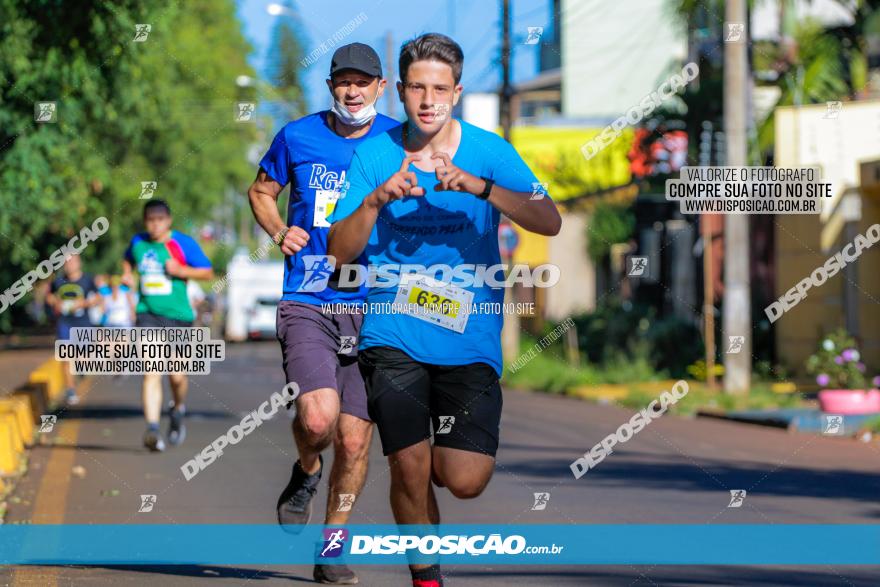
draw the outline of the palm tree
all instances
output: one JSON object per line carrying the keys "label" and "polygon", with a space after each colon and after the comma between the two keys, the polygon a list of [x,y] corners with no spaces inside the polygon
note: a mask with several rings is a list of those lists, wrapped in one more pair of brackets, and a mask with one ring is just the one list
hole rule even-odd
{"label": "palm tree", "polygon": [[[753,67],[762,84],[776,85],[781,91],[776,106],[797,105],[858,98],[864,96],[868,86],[868,68],[869,40],[880,36],[880,0],[834,0],[851,15],[852,24],[826,28],[816,21],[809,19],[793,24],[789,31],[785,13],[790,4],[790,0],[780,0],[780,35],[782,42],[755,42],[751,47]],[[700,43],[700,31],[714,31],[714,43],[721,43],[718,34],[723,24],[724,0],[669,0],[669,6],[682,25],[687,26],[692,33],[691,38]],[[774,136],[774,117],[772,111],[759,123],[752,149],[752,161],[759,162],[772,155]],[[690,101],[700,104],[722,101],[721,85],[707,76],[722,77],[721,68],[706,69],[701,62],[701,90],[690,97]],[[751,11],[760,0],[750,0],[748,4]],[[694,118],[688,117],[698,124],[707,117]],[[720,55],[720,49],[707,52],[713,55]],[[705,95],[704,89],[715,95]]]}

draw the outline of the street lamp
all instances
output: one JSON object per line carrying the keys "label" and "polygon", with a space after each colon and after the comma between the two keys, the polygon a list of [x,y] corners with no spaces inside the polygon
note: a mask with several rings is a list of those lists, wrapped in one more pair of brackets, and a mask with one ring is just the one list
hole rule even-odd
{"label": "street lamp", "polygon": [[281,4],[277,3],[270,3],[266,9],[269,14],[273,16],[278,16],[284,14],[291,15],[291,16],[295,14],[290,8]]}
{"label": "street lamp", "polygon": [[240,75],[236,77],[236,85],[239,87],[251,87],[255,85],[255,80],[251,76],[245,75]]}

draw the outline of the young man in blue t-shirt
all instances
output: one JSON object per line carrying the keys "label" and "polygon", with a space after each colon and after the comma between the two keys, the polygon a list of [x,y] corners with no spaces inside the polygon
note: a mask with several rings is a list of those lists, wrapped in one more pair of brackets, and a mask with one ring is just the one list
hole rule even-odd
{"label": "young man in blue t-shirt", "polygon": [[[469,306],[503,301],[503,290],[447,273],[438,281],[432,267],[460,268],[499,265],[498,225],[502,213],[528,231],[551,236],[558,233],[562,221],[550,197],[533,198],[535,177],[510,144],[498,136],[448,116],[461,96],[462,50],[451,38],[431,33],[410,41],[400,50],[398,91],[408,118],[403,125],[357,147],[348,174],[349,188],[332,213],[328,251],[340,265],[366,254],[370,266],[417,265],[427,268],[423,275],[398,281],[400,285],[370,288],[360,342],[359,361],[366,380],[370,417],[376,422],[391,471],[391,505],[398,524],[436,524],[440,520],[431,480],[460,498],[474,498],[483,491],[492,475],[498,442],[502,399],[498,381],[502,368],[500,337],[503,320],[501,313],[468,313]],[[436,587],[443,584],[438,565],[411,565],[414,587]],[[382,311],[389,303],[400,309],[416,306],[411,314]]]}
{"label": "young man in blue t-shirt", "polygon": [[[325,524],[340,525],[348,520],[352,502],[364,485],[372,427],[367,411],[365,386],[357,365],[357,340],[362,318],[360,310],[365,294],[365,288],[339,288],[326,252],[329,217],[346,183],[346,172],[356,145],[400,124],[376,112],[375,105],[385,86],[378,55],[367,45],[356,43],[340,47],[333,55],[328,86],[333,98],[333,109],[309,115],[286,125],[277,135],[261,163],[258,175],[248,194],[257,221],[278,243],[286,256],[283,295],[278,309],[277,328],[287,381],[299,385],[293,432],[299,455],[290,480],[277,502],[278,521],[290,532],[299,532],[311,517],[311,502],[322,474],[321,451],[333,442],[334,452]],[[323,583],[354,584],[358,578],[343,565],[317,565],[314,579]],[[286,184],[291,184],[287,223],[278,214],[276,200]],[[344,304],[352,306],[351,312],[334,314],[324,311],[321,305]]]}

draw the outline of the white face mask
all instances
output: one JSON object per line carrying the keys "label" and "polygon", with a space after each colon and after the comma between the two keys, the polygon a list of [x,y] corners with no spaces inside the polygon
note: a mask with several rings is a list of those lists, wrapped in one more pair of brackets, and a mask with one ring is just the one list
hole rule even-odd
{"label": "white face mask", "polygon": [[346,107],[344,103],[339,101],[334,98],[331,109],[341,122],[349,126],[360,127],[368,123],[376,116],[375,101],[371,104],[365,105],[359,110],[353,113]]}

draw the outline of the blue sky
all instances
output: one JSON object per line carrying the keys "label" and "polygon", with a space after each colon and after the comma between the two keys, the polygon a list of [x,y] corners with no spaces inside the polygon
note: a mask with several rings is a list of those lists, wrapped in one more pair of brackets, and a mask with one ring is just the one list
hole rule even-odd
{"label": "blue sky", "polygon": [[[462,80],[465,91],[493,91],[500,82],[500,68],[497,64],[500,42],[500,0],[445,0],[429,2],[414,0],[285,0],[299,13],[305,37],[302,41],[307,55],[338,30],[362,12],[367,18],[339,44],[362,42],[374,47],[385,62],[385,37],[387,30],[392,32],[396,60],[399,47],[403,41],[424,32],[438,32],[449,35],[461,45],[465,55],[465,64]],[[523,45],[529,25],[545,27],[545,37],[550,31],[551,0],[511,0],[512,10],[513,69],[512,76],[514,82],[529,79],[537,73],[538,45]],[[276,18],[290,18],[286,16],[272,16],[267,11],[270,0],[237,0],[238,12],[246,36],[255,49],[248,60],[259,72],[264,72],[272,28]],[[305,76],[306,92],[310,110],[319,110],[328,107],[330,98],[323,80],[327,77],[332,51],[328,51],[307,68]],[[380,112],[385,112],[385,100],[378,105]]]}

